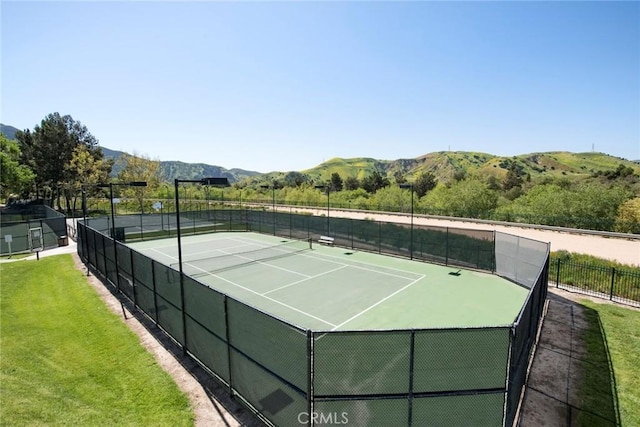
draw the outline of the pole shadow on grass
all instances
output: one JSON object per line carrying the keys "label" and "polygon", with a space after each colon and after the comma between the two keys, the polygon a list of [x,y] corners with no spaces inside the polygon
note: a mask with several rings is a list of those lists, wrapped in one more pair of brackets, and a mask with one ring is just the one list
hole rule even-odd
{"label": "pole shadow on grass", "polygon": [[614,372],[605,333],[597,311],[553,293],[549,293],[549,306],[532,366],[519,422],[519,426],[525,427],[545,424],[567,426],[620,426],[620,417]]}

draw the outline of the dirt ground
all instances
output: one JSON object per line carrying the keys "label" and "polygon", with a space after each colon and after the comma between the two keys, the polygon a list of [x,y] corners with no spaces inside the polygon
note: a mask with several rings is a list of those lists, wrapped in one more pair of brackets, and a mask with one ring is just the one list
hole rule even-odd
{"label": "dirt ground", "polygon": [[[585,349],[581,338],[582,332],[588,325],[583,312],[583,307],[576,302],[589,297],[583,295],[550,288],[547,310],[533,362],[530,368],[530,375],[519,414],[519,426],[524,427],[569,427],[573,426],[579,413],[588,408],[583,408],[577,392],[582,376],[581,364]],[[151,321],[115,296],[94,274],[90,273],[88,281],[111,310],[123,319],[129,328],[139,336],[141,342],[155,358],[160,366],[173,377],[178,386],[187,394],[194,409],[197,426],[225,427],[238,426],[254,427],[263,425],[253,414],[229,396],[228,389],[221,386],[193,360],[183,355],[179,346],[165,336]],[[86,273],[86,267],[74,252],[73,257],[77,268]],[[616,425],[605,420],[601,425]],[[600,303],[608,303],[595,299]]]}

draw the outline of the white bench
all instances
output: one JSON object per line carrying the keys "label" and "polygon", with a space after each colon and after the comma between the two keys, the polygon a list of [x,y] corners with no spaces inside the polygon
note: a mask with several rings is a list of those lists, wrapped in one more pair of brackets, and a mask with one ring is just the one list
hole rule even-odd
{"label": "white bench", "polygon": [[324,236],[320,236],[320,237],[318,240],[319,243],[328,245],[332,245],[334,242],[334,238],[332,237]]}

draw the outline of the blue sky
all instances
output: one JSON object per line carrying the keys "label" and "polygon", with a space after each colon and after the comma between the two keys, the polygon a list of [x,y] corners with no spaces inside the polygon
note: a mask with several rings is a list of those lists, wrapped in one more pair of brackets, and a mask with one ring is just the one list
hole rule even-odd
{"label": "blue sky", "polygon": [[307,169],[333,157],[413,158],[434,151],[480,151],[503,156],[554,150],[581,152],[595,150],[630,159],[640,159],[640,2],[43,2],[1,1],[1,120],[4,124],[31,129],[52,111],[67,114],[86,125],[102,146],[148,156],[154,159],[199,162],[264,172]]}

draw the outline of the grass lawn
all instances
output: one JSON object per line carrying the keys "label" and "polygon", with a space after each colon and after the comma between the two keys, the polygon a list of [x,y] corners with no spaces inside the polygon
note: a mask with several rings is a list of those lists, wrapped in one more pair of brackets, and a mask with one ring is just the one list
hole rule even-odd
{"label": "grass lawn", "polygon": [[[609,304],[599,303],[586,300],[580,303],[592,310],[587,318],[591,326],[584,336],[590,363],[584,363],[586,370],[583,384],[580,393],[585,402],[585,407],[604,409],[605,413],[613,411],[611,392],[604,392],[603,388],[614,386],[607,368],[606,351],[602,336],[604,332],[614,376],[621,421],[621,426],[640,426],[640,311]],[[586,418],[579,424],[591,427],[594,420]],[[605,409],[611,406],[611,410]]]}
{"label": "grass lawn", "polygon": [[151,425],[184,426],[193,425],[194,417],[187,398],[141,345],[138,339],[117,316],[110,312],[87,282],[83,274],[74,268],[71,255],[59,255],[39,260],[0,264],[0,419],[3,425]]}

